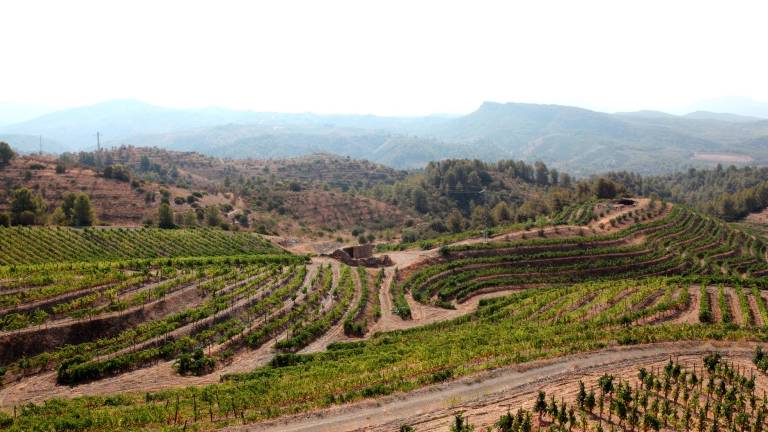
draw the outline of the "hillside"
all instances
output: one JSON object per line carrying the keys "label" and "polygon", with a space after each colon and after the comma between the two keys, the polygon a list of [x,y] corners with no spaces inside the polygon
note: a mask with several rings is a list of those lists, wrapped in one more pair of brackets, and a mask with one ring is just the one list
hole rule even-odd
{"label": "hillside", "polygon": [[[685,354],[686,365],[705,363],[713,376],[731,376],[725,365],[738,364],[740,373],[757,378],[754,389],[768,388],[764,365],[752,356],[768,317],[766,298],[757,285],[768,272],[765,241],[687,208],[639,201],[609,210],[605,220],[593,221],[580,232],[564,226],[533,231],[513,229],[486,241],[479,237],[434,250],[393,252],[394,265],[381,271],[355,270],[323,257],[303,262],[300,256],[169,260],[173,269],[156,260],[24,270],[1,268],[3,317],[0,343],[16,348],[0,350],[5,371],[0,406],[34,402],[6,423],[10,431],[45,429],[66,419],[71,430],[102,431],[127,422],[141,429],[186,425],[207,429],[248,427],[280,416],[280,422],[257,424],[267,430],[312,429],[320,418],[338,430],[353,430],[362,426],[391,430],[407,422],[440,432],[458,411],[487,426],[510,410],[529,407],[537,390],[568,389],[557,404],[576,403],[578,380],[634,379],[638,369],[660,375],[671,356]],[[464,399],[449,406],[429,403],[429,393],[447,397],[454,391]],[[599,422],[614,426],[620,417],[611,405],[611,417]],[[391,398],[373,399],[395,394],[405,405],[395,409]],[[218,409],[215,396],[236,404]],[[725,357],[714,360],[703,358],[714,351]],[[313,410],[313,416],[281,417]],[[346,414],[340,417],[334,406],[343,404]],[[360,327],[362,338],[345,332]],[[384,415],[374,415],[377,406],[387,407]],[[473,381],[473,394],[460,391]],[[599,421],[585,412],[590,423]],[[46,279],[41,271],[55,273]]]}
{"label": "hillside", "polygon": [[[358,159],[367,159],[401,169],[422,167],[428,161],[451,155],[470,154],[467,147],[451,145],[435,140],[406,135],[390,131],[377,129],[347,128],[325,125],[311,126],[283,126],[226,125],[174,133],[134,136],[124,141],[135,146],[154,146],[180,151],[194,151],[222,158],[253,158],[258,159],[294,157],[316,153],[332,153]],[[477,153],[488,154],[481,149],[476,149]]]}
{"label": "hillside", "polygon": [[644,173],[654,173],[677,170],[689,166],[701,166],[714,163],[694,159],[695,153],[734,153],[749,156],[750,161],[760,164],[768,161],[768,153],[765,148],[752,144],[751,140],[768,134],[768,121],[737,123],[714,120],[696,120],[673,116],[607,114],[567,106],[520,104],[500,104],[486,102],[475,112],[460,118],[451,120],[428,131],[437,138],[447,142],[473,142],[477,145],[493,145],[507,155],[528,160],[540,159],[556,167],[578,175],[582,175],[611,170],[629,170]]}
{"label": "hillside", "polygon": [[[359,160],[328,153],[318,153],[288,158],[263,159],[241,158],[219,158],[191,151],[183,152],[154,147],[119,146],[103,150],[103,155],[114,163],[125,165],[133,172],[145,178],[207,187],[222,183],[228,178],[232,181],[240,178],[249,179],[273,177],[277,180],[320,184],[335,187],[350,187],[363,188],[381,184],[391,184],[406,177],[406,172],[397,170],[365,160]],[[71,158],[80,158],[80,155],[72,154]],[[171,173],[175,171],[176,175],[172,178]]]}
{"label": "hillside", "polygon": [[[312,239],[328,235],[332,238],[349,236],[352,229],[359,228],[380,231],[402,225],[408,219],[419,219],[418,215],[356,192],[380,185],[391,185],[406,178],[406,173],[364,160],[359,160],[328,154],[318,154],[286,159],[222,159],[191,152],[179,152],[151,147],[138,147],[123,146],[102,151],[102,157],[116,163],[128,166],[135,177],[151,182],[160,182],[176,186],[167,188],[174,191],[187,189],[207,192],[202,199],[203,203],[210,204],[213,197],[222,197],[220,204],[225,205],[236,196],[235,209],[249,212],[252,227],[261,231],[289,237],[307,237]],[[187,204],[182,204],[180,210],[184,210]]]}
{"label": "hillside", "polygon": [[741,123],[746,123],[766,120],[764,118],[727,113],[719,113],[707,111],[695,111],[685,115],[686,118],[706,120],[714,120]]}
{"label": "hillside", "polygon": [[[71,166],[63,173],[56,173],[56,161],[50,158],[33,156],[15,158],[9,166],[0,169],[0,181],[5,186],[0,196],[0,211],[7,210],[13,190],[25,187],[37,192],[48,202],[51,210],[62,203],[64,195],[71,192],[84,192],[91,198],[98,220],[107,224],[130,226],[139,226],[146,218],[154,217],[160,204],[159,199],[147,200],[148,193],[159,197],[162,186],[152,183],[146,183],[138,187],[132,186],[130,182],[106,178],[93,169],[81,166]],[[171,203],[177,197],[185,198],[191,191],[179,189],[171,189]],[[173,204],[177,211],[189,210],[190,206]]]}
{"label": "hillside", "polygon": [[[216,149],[217,129],[228,129],[230,125],[240,128],[244,125],[254,129],[244,135],[235,131],[226,131],[231,139],[255,136],[255,129],[267,134],[285,128],[306,128],[335,129],[354,128],[362,130],[394,130],[406,125],[434,123],[441,120],[435,117],[415,118],[383,117],[364,115],[319,115],[308,113],[290,113],[256,112],[213,107],[192,109],[181,109],[161,107],[134,100],[113,100],[92,105],[56,111],[24,121],[0,126],[0,134],[38,136],[57,143],[59,147],[47,151],[65,151],[94,150],[96,146],[96,131],[102,132],[102,143],[113,145],[143,143],[140,139],[132,138],[138,135],[175,133],[185,131],[176,138],[156,139],[150,145],[163,145],[173,149],[190,150],[200,150],[199,145]],[[271,154],[265,152],[268,148],[254,149],[258,152],[244,155],[263,158],[277,156],[282,157],[300,155],[308,152]],[[173,141],[180,138],[189,141],[183,149],[173,145]],[[217,156],[228,156],[221,149]],[[205,128],[217,126],[209,131]],[[11,140],[13,146],[19,145]]]}
{"label": "hillside", "polygon": [[181,110],[157,107],[135,101],[113,101],[102,104],[57,112],[17,124],[0,127],[0,134],[5,134],[12,145],[27,149],[32,138],[42,135],[49,144],[45,151],[94,149],[96,131],[102,132],[105,146],[129,145],[197,152],[216,157],[265,159],[293,157],[317,153],[330,153],[368,160],[401,169],[424,167],[428,162],[448,158],[475,158],[487,161],[506,159],[541,160],[559,169],[583,176],[609,170],[630,170],[648,174],[677,171],[691,166],[706,167],[722,162],[765,164],[768,160],[768,150],[762,145],[768,134],[768,121],[759,116],[738,115],[720,111],[699,110],[683,116],[650,111],[610,114],[568,106],[486,102],[474,112],[463,116],[398,118],[373,116],[260,113],[219,109]]}
{"label": "hillside", "polygon": [[169,230],[154,228],[98,228],[74,229],[65,227],[43,228],[11,227],[13,228],[0,228],[0,266],[87,261],[98,261],[128,259],[144,259],[236,255],[280,254],[284,252],[257,235],[249,233],[235,233],[214,229],[178,230]]}
{"label": "hillside", "polygon": [[465,116],[422,123],[400,124],[386,130],[355,128],[284,126],[279,127],[232,125],[167,134],[138,136],[128,139],[129,143],[141,146],[156,146],[185,151],[191,150],[222,157],[277,158],[319,152],[327,152],[367,159],[398,168],[420,167],[431,161],[446,158],[475,158],[488,161],[513,158],[529,161],[542,160],[553,166],[580,176],[608,170],[630,170],[646,173],[670,172],[691,166],[704,167],[728,160],[728,155],[735,155],[733,162],[765,163],[768,159],[768,152],[756,141],[768,135],[768,121],[710,113],[692,113],[689,117],[647,112],[608,114],[568,106],[521,104],[501,104],[486,102],[476,111]]}

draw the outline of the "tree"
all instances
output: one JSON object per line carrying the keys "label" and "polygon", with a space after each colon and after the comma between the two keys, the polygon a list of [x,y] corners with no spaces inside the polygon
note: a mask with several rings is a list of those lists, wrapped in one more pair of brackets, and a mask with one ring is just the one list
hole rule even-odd
{"label": "tree", "polygon": [[127,167],[119,164],[114,165],[108,165],[104,167],[103,174],[104,178],[110,178],[126,182],[130,181],[130,173]]}
{"label": "tree", "polygon": [[85,226],[93,226],[95,218],[90,199],[85,193],[80,193],[75,200],[73,211],[73,225],[82,227]]}
{"label": "tree", "polygon": [[617,193],[617,186],[614,182],[603,177],[600,177],[595,183],[593,187],[593,192],[596,197],[600,199],[611,199],[616,197]]}
{"label": "tree", "polygon": [[146,155],[142,155],[140,159],[140,167],[141,171],[145,172],[149,171],[151,167],[151,163],[149,157]]}
{"label": "tree", "polygon": [[0,213],[0,227],[9,227],[11,223],[11,218],[9,214],[5,212],[1,212],[3,213]]}
{"label": "tree", "polygon": [[736,207],[734,200],[729,196],[727,196],[722,199],[719,210],[720,216],[727,220],[731,220],[736,218],[739,212]]}
{"label": "tree", "polygon": [[189,210],[184,213],[183,218],[183,225],[187,227],[192,227],[197,226],[197,219],[196,214],[193,210]]}
{"label": "tree", "polygon": [[176,226],[174,222],[174,214],[169,204],[165,203],[162,203],[159,208],[158,213],[158,227],[165,229],[175,228]]}
{"label": "tree", "polygon": [[540,161],[536,161],[534,165],[535,175],[535,179],[536,183],[540,185],[545,186],[549,184],[549,171],[547,167],[544,163]]}
{"label": "tree", "polygon": [[427,195],[425,191],[421,188],[415,188],[412,193],[412,197],[414,205],[415,210],[421,213],[427,213],[429,210]]}
{"label": "tree", "polygon": [[205,217],[206,223],[210,226],[219,226],[221,223],[221,218],[218,207],[214,206],[208,206],[205,210]]}
{"label": "tree", "polygon": [[69,193],[64,196],[63,201],[60,207],[62,210],[67,221],[66,224],[73,224],[74,206],[77,196],[77,195],[73,193]]}
{"label": "tree", "polygon": [[564,173],[560,175],[560,185],[565,188],[570,188],[572,184],[572,180],[570,175],[566,173]]}
{"label": "tree", "polygon": [[560,176],[559,172],[555,169],[553,168],[554,169],[550,169],[549,173],[550,177],[550,183],[553,185],[558,185],[560,181]]}
{"label": "tree", "polygon": [[15,191],[11,202],[11,218],[13,225],[27,225],[40,224],[44,223],[46,206],[44,200],[38,195],[26,188],[22,188]]}
{"label": "tree", "polygon": [[502,201],[497,204],[493,209],[492,214],[493,212],[493,218],[496,224],[501,224],[510,221],[512,217],[512,213],[509,207],[506,203]]}
{"label": "tree", "polygon": [[493,221],[490,213],[486,207],[481,205],[479,205],[474,208],[472,212],[471,219],[473,227],[478,228],[486,228],[491,225],[492,225]]}
{"label": "tree", "polygon": [[5,165],[9,163],[16,155],[10,146],[10,145],[5,142],[0,141],[0,165]]}
{"label": "tree", "polygon": [[64,226],[69,225],[70,220],[65,214],[62,207],[57,207],[52,214],[50,218],[50,223],[54,225],[60,226]]}
{"label": "tree", "polygon": [[447,226],[450,231],[454,233],[461,232],[464,228],[464,218],[459,210],[453,209],[446,219]]}

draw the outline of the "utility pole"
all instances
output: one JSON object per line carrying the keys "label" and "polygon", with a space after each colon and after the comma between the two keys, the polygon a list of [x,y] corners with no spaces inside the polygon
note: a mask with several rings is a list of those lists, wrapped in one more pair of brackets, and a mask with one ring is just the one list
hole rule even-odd
{"label": "utility pole", "polygon": [[43,153],[42,148],[42,135],[39,135],[39,153],[41,157]]}
{"label": "utility pole", "polygon": [[100,144],[100,132],[97,131],[96,138],[97,136],[97,151],[99,151],[99,153],[101,149]]}

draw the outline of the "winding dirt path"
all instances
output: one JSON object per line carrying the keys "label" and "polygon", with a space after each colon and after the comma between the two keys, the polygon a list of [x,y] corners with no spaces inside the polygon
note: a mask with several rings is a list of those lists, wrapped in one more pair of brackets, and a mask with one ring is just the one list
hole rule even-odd
{"label": "winding dirt path", "polygon": [[[274,432],[368,431],[393,431],[403,424],[415,426],[418,431],[444,431],[453,415],[462,411],[474,422],[482,421],[487,424],[496,419],[510,407],[530,403],[540,388],[558,388],[560,392],[575,385],[583,377],[605,373],[620,374],[625,371],[634,375],[637,367],[658,364],[672,357],[685,361],[716,351],[732,359],[748,362],[753,353],[754,344],[742,342],[677,342],[611,348],[605,350],[512,366],[409,392],[378,399],[359,402],[257,424],[230,427],[223,430],[231,432],[254,431]],[[764,376],[758,387],[764,388],[768,384]]]}

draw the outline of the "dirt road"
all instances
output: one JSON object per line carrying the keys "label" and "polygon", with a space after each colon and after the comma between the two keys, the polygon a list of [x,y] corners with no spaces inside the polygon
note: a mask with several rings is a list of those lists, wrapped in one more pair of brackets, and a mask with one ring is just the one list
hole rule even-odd
{"label": "dirt road", "polygon": [[[617,374],[622,373],[636,374],[636,368],[640,366],[662,364],[672,356],[687,361],[714,351],[720,352],[729,358],[744,363],[749,361],[754,349],[754,344],[742,342],[678,342],[613,348],[595,352],[513,366],[406,393],[375,400],[360,402],[258,424],[231,427],[223,430],[231,432],[254,431],[274,432],[373,431],[393,431],[403,424],[413,425],[419,432],[445,430],[451,418],[457,411],[482,422],[498,418],[508,407],[531,402],[537,390],[547,388],[570,392],[579,380],[586,376],[605,373]],[[768,385],[762,376],[759,388]]]}

